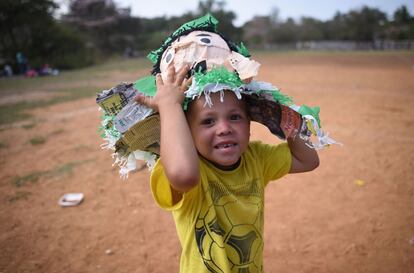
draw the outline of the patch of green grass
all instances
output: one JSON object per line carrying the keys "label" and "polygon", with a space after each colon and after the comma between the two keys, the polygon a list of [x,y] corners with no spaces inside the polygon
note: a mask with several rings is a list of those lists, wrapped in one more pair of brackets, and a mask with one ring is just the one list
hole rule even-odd
{"label": "patch of green grass", "polygon": [[67,163],[50,170],[44,171],[37,171],[24,176],[17,176],[13,178],[12,179],[12,184],[16,187],[21,187],[29,183],[34,183],[38,182],[40,178],[47,178],[58,177],[73,173],[74,168],[80,165],[82,165],[93,161],[95,159],[89,159],[85,160],[69,162]]}
{"label": "patch of green grass", "polygon": [[15,193],[15,195],[9,198],[9,202],[14,202],[22,199],[27,200],[27,199],[31,194],[31,192],[21,191],[19,191]]}
{"label": "patch of green grass", "polygon": [[[47,137],[45,136],[36,136],[32,138],[28,141],[33,145],[38,145],[46,143],[47,139]],[[48,134],[48,137],[51,136],[63,133],[65,131],[61,128],[51,132],[51,133]]]}
{"label": "patch of green grass", "polygon": [[47,171],[46,176],[47,177],[55,177],[62,176],[68,174],[72,174],[75,167],[94,161],[94,159],[85,159],[87,160],[74,161],[66,163],[51,170]]}
{"label": "patch of green grass", "polygon": [[22,128],[26,129],[30,129],[35,127],[36,125],[36,123],[34,122],[30,123],[27,124],[23,125],[22,124]]}
{"label": "patch of green grass", "polygon": [[0,149],[7,148],[8,146],[8,144],[6,142],[2,141],[0,141]]}
{"label": "patch of green grass", "polygon": [[414,54],[412,51],[405,50],[397,51],[375,51],[357,50],[353,51],[335,50],[306,50],[284,49],[278,49],[263,49],[251,50],[252,55],[253,59],[259,55],[263,54],[264,55],[271,55],[278,56],[282,55],[299,56],[391,56],[395,55],[408,56],[413,56]]}
{"label": "patch of green grass", "polygon": [[94,149],[90,146],[83,144],[82,144],[75,146],[73,149],[73,150],[78,151],[90,151]]}
{"label": "patch of green grass", "polygon": [[102,64],[82,69],[62,72],[59,76],[41,77],[34,78],[14,77],[12,79],[0,78],[0,97],[10,95],[23,95],[36,90],[41,90],[44,92],[49,92],[57,95],[52,98],[38,101],[28,101],[20,102],[9,105],[3,105],[0,108],[0,125],[9,124],[18,121],[29,119],[32,117],[27,111],[32,109],[49,106],[55,104],[61,103],[94,96],[101,90],[110,88],[105,81],[113,75],[125,73],[131,76],[132,72],[138,79],[138,75],[149,74],[151,67],[151,63],[144,58],[129,59],[119,58],[114,58]]}
{"label": "patch of green grass", "polygon": [[132,58],[128,59],[117,57],[115,57],[100,65],[84,69],[86,70],[86,71],[94,73],[99,72],[104,72],[118,70],[116,71],[127,72],[135,72],[142,69],[151,69],[152,65],[152,63],[146,58]]}
{"label": "patch of green grass", "polygon": [[38,145],[46,143],[46,140],[48,140],[44,137],[40,136],[37,136],[33,137],[31,140],[30,138],[30,143],[33,145]]}
{"label": "patch of green grass", "polygon": [[50,136],[55,135],[56,135],[60,134],[64,132],[64,129],[61,128],[53,131],[49,134]]}
{"label": "patch of green grass", "polygon": [[49,106],[55,104],[79,99],[92,96],[96,94],[97,89],[89,87],[85,88],[80,88],[62,91],[59,92],[65,92],[65,96],[57,96],[51,99],[42,101],[36,101],[30,102],[26,101],[13,104],[9,105],[5,105],[0,108],[0,125],[5,124],[12,123],[18,121],[24,120],[32,117],[31,114],[24,112],[30,110],[36,108]]}
{"label": "patch of green grass", "polygon": [[62,176],[66,174],[72,174],[73,172],[73,170],[76,166],[81,165],[85,163],[85,161],[76,161],[74,162],[70,162],[56,168],[48,172],[48,175],[49,177]]}
{"label": "patch of green grass", "polygon": [[17,187],[20,187],[28,183],[36,183],[40,178],[41,177],[47,173],[47,170],[46,172],[42,171],[38,172],[34,172],[24,176],[18,176],[13,178],[12,180],[12,184]]}
{"label": "patch of green grass", "polygon": [[119,58],[113,58],[101,64],[77,70],[63,71],[57,76],[39,77],[34,78],[14,77],[10,79],[6,78],[0,78],[0,95],[31,92],[33,90],[43,90],[55,92],[57,85],[61,86],[67,84],[71,86],[75,84],[78,86],[91,86],[95,87],[100,86],[99,79],[105,79],[113,73],[133,73],[138,73],[144,70],[146,75],[148,74],[152,66],[151,62],[145,58],[135,58],[131,59]]}
{"label": "patch of green grass", "polygon": [[1,107],[0,108],[0,125],[5,124],[12,123],[16,121],[27,119],[31,117],[31,115],[27,113],[25,113],[22,111],[28,109],[27,104],[27,103],[22,102],[24,103],[20,103],[11,105],[5,105]]}

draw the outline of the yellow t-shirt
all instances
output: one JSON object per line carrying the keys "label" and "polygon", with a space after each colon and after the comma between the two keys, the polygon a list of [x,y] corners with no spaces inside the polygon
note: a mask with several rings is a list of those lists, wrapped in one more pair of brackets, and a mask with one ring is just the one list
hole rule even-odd
{"label": "yellow t-shirt", "polygon": [[177,204],[173,204],[170,185],[160,161],[156,163],[151,175],[151,189],[155,200],[161,208],[172,211],[182,249],[180,264],[180,273],[222,272],[226,273],[235,272],[263,272],[263,243],[264,187],[272,180],[278,179],[289,172],[291,164],[291,156],[290,151],[286,143],[275,146],[256,141],[250,143],[247,150],[243,153],[240,164],[235,170],[227,171],[220,170],[204,159],[200,158],[200,183],[184,195]]}

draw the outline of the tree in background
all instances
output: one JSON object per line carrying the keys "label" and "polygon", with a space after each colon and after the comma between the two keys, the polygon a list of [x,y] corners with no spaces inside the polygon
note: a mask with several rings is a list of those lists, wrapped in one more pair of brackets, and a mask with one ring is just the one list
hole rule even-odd
{"label": "tree in background", "polygon": [[310,17],[302,17],[297,23],[292,17],[284,21],[280,19],[278,9],[274,8],[268,16],[256,16],[242,27],[235,27],[233,23],[236,18],[236,13],[225,9],[226,2],[215,0],[200,0],[196,10],[179,16],[148,18],[131,16],[131,9],[118,7],[115,0],[69,0],[69,12],[58,19],[54,17],[54,12],[58,5],[52,0],[0,0],[0,66],[3,62],[15,65],[16,52],[21,52],[27,57],[32,66],[39,66],[45,63],[62,68],[75,68],[89,65],[97,61],[99,56],[104,59],[114,54],[131,56],[144,55],[160,46],[165,38],[182,24],[210,12],[220,21],[218,30],[235,42],[242,40],[252,47],[267,48],[274,44],[293,43],[300,41],[334,40],[371,41],[379,39],[407,40],[414,39],[414,20],[405,6],[398,7],[390,21],[383,12],[374,8],[365,7],[345,13],[337,12],[333,18],[324,22]]}
{"label": "tree in background", "polygon": [[348,35],[352,40],[361,41],[372,41],[377,38],[383,26],[386,22],[387,18],[385,13],[375,8],[370,8],[365,6],[360,10],[353,10],[348,13],[345,18],[347,28]]}
{"label": "tree in background", "polygon": [[[74,31],[57,22],[53,16],[54,11],[59,6],[50,0],[39,0],[35,1],[19,0],[2,0],[0,3],[0,49],[1,58],[4,63],[11,63],[16,68],[15,57],[17,52],[21,52],[28,58],[30,66],[39,67],[46,63],[53,65],[57,65],[68,68],[83,66],[91,64],[89,56],[91,56],[87,51],[84,40]],[[62,56],[70,56],[71,64],[65,64]],[[76,57],[77,61],[74,65],[73,63]]]}
{"label": "tree in background", "polygon": [[394,23],[400,25],[405,25],[410,23],[413,19],[410,15],[408,10],[405,5],[403,5],[395,11],[393,15]]}
{"label": "tree in background", "polygon": [[85,34],[85,37],[88,37],[88,42],[90,46],[106,54],[119,50],[119,44],[125,44],[125,41],[119,39],[119,34],[115,30],[124,29],[119,27],[119,25],[128,26],[122,18],[130,18],[130,10],[126,9],[120,10],[112,0],[71,0],[69,6],[69,12],[61,18],[63,22],[75,28],[79,31]]}
{"label": "tree in background", "polygon": [[394,12],[393,17],[393,21],[389,23],[386,29],[385,28],[386,37],[389,39],[403,40],[404,39],[414,39],[414,17],[411,16],[407,8],[403,5]]}
{"label": "tree in background", "polygon": [[294,19],[289,18],[285,21],[278,20],[277,23],[271,23],[274,16],[274,11],[268,16],[257,16],[243,25],[244,39],[251,45],[258,47],[265,47],[270,44],[293,43],[299,41],[341,40],[372,42],[377,39],[414,39],[414,22],[405,5],[395,11],[394,20],[389,22],[385,13],[375,8],[365,6],[360,9],[352,10],[347,13],[343,13],[337,12],[333,18],[324,22],[310,17],[302,17],[298,23]]}
{"label": "tree in background", "polygon": [[195,15],[195,17],[201,16],[207,13],[211,13],[220,23],[218,26],[220,32],[222,33],[232,41],[236,42],[241,41],[243,32],[241,28],[234,26],[233,21],[238,17],[234,12],[225,10],[226,3],[225,1],[205,0],[200,0],[199,2],[198,9]]}
{"label": "tree in background", "polygon": [[326,35],[324,32],[324,23],[320,20],[309,17],[302,17],[298,28],[299,30],[298,35],[298,39],[302,41],[315,40],[317,41],[325,39]]}
{"label": "tree in background", "polygon": [[52,15],[57,6],[53,1],[47,0],[32,1],[16,0],[2,0],[0,3],[0,36],[1,56],[9,62],[13,60],[17,52],[23,52],[27,57],[31,58],[37,56],[39,52],[31,50],[34,48],[42,50],[42,46],[38,45],[40,40],[42,45],[46,42],[44,36],[42,35],[45,29],[47,30],[53,22],[53,17]]}
{"label": "tree in background", "polygon": [[87,37],[89,45],[98,50],[104,56],[115,53],[118,54],[137,55],[137,52],[148,52],[160,46],[165,38],[181,25],[190,20],[209,12],[213,14],[220,22],[220,31],[229,35],[231,39],[240,40],[241,36],[241,29],[234,27],[233,22],[236,17],[235,13],[224,10],[225,2],[220,2],[213,0],[200,1],[198,9],[194,12],[187,12],[181,16],[167,17],[158,17],[150,19],[130,16],[130,8],[119,8],[115,2],[111,0],[71,0],[69,6],[69,12],[62,17],[62,21],[76,29]]}
{"label": "tree in background", "polygon": [[267,16],[256,16],[244,25],[243,40],[249,45],[253,45],[257,47],[266,48],[270,45],[271,41],[274,37],[271,32],[272,30],[276,28],[276,24],[269,28],[272,24],[271,17]]}
{"label": "tree in background", "polygon": [[325,39],[328,40],[348,40],[352,39],[348,30],[348,25],[347,27],[348,22],[346,14],[341,14],[340,12],[336,12],[333,18],[324,23],[325,33]]}
{"label": "tree in background", "polygon": [[290,43],[295,42],[298,40],[299,36],[299,30],[298,26],[294,20],[293,18],[289,18],[284,22],[282,22],[277,25],[277,27],[273,28],[270,32],[271,37],[270,40],[271,43]]}

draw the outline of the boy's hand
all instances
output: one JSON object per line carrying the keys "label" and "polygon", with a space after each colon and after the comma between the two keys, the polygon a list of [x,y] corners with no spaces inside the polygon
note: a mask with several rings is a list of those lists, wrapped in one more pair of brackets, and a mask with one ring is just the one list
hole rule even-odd
{"label": "boy's hand", "polygon": [[155,97],[147,97],[142,94],[138,94],[135,100],[139,103],[143,104],[157,111],[161,108],[166,106],[171,105],[177,104],[181,106],[185,97],[184,92],[186,90],[191,79],[185,79],[185,75],[186,76],[190,66],[184,65],[176,74],[173,64],[168,68],[165,82],[162,78],[160,73],[156,75],[156,81],[157,91]]}

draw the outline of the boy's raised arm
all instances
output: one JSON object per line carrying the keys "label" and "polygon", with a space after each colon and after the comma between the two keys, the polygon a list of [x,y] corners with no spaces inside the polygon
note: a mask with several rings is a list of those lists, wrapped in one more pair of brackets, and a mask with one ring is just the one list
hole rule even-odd
{"label": "boy's raised arm", "polygon": [[152,98],[139,95],[136,99],[138,102],[146,105],[158,111],[160,115],[161,139],[161,160],[168,178],[173,188],[179,192],[185,192],[196,186],[199,181],[199,162],[197,153],[187,121],[182,107],[182,103],[184,99],[184,92],[187,81],[185,77],[188,71],[188,67],[181,68],[176,75],[174,65],[168,69],[165,83],[162,79],[160,74],[156,75],[157,94]]}
{"label": "boy's raised arm", "polygon": [[292,156],[292,161],[291,168],[289,173],[297,173],[311,171],[319,166],[319,158],[317,153],[315,149],[311,148],[306,145],[304,140],[297,136],[298,137],[292,138],[288,138],[287,140]]}

